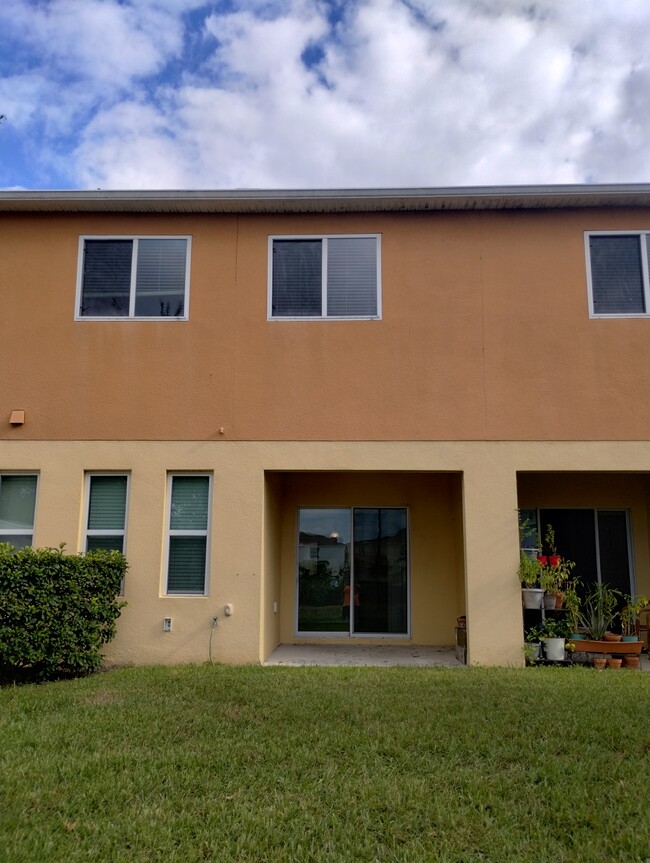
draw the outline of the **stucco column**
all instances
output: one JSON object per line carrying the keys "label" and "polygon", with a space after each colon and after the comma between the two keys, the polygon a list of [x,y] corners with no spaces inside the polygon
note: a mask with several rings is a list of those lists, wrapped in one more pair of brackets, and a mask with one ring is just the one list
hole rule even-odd
{"label": "stucco column", "polygon": [[523,662],[522,612],[520,586],[516,574],[519,556],[518,545],[516,473],[510,464],[504,466],[502,459],[496,457],[483,460],[464,472],[463,487],[463,504],[466,608],[468,631],[468,663],[474,665],[521,666]]}
{"label": "stucco column", "polygon": [[[219,466],[215,481],[219,490],[215,497],[215,508],[213,520],[213,535],[215,546],[215,596],[219,613],[219,660],[229,663],[257,663],[260,656],[260,580],[262,576],[263,554],[264,473],[259,463],[249,457],[248,444],[234,443],[229,445]],[[225,605],[232,606],[232,614],[228,616],[224,613]]]}

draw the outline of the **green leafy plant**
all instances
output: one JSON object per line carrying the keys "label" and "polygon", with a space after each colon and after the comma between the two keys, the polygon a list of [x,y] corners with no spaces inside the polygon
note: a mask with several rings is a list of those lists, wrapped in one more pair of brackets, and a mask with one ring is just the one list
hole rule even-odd
{"label": "green leafy plant", "polygon": [[546,528],[545,537],[545,544],[550,551],[553,556],[558,554],[556,543],[555,532],[551,524],[547,524]]}
{"label": "green leafy plant", "polygon": [[541,545],[538,531],[536,523],[528,517],[522,518],[519,511],[519,525],[520,547],[534,549],[541,552]]}
{"label": "green leafy plant", "polygon": [[643,595],[625,595],[624,598],[626,604],[620,612],[620,617],[623,635],[633,635],[635,631],[636,618],[638,614],[644,607],[648,605],[649,601],[647,597]]}
{"label": "green leafy plant", "polygon": [[526,642],[535,644],[540,642],[542,637],[544,636],[544,632],[543,625],[540,625],[529,628],[526,632],[525,637]]}
{"label": "green leafy plant", "polygon": [[63,545],[58,549],[38,549],[26,548],[16,551],[11,545],[4,543],[0,545],[0,677],[6,680],[44,680],[63,674],[82,675],[95,670],[101,663],[101,645],[111,640],[116,632],[116,621],[124,604],[117,597],[127,566],[126,558],[118,551],[93,551],[83,555],[65,555]]}
{"label": "green leafy plant", "polygon": [[572,632],[577,632],[580,625],[581,600],[578,591],[578,586],[579,580],[576,577],[568,582],[564,590],[564,607],[567,613],[567,617]]}
{"label": "green leafy plant", "polygon": [[518,574],[521,584],[526,587],[531,588],[537,585],[542,571],[542,567],[537,559],[532,559],[522,551],[520,554],[520,561],[518,570]]}
{"label": "green leafy plant", "polygon": [[540,628],[541,630],[541,638],[566,638],[570,633],[570,626],[565,616],[556,618],[548,617],[544,620]]}
{"label": "green leafy plant", "polygon": [[524,643],[523,648],[524,656],[526,664],[531,666],[536,665],[539,658],[539,647],[537,643],[532,643],[528,641]]}
{"label": "green leafy plant", "polygon": [[605,632],[609,629],[618,614],[617,610],[619,599],[621,595],[619,591],[604,584],[596,584],[586,598],[584,604],[584,609],[580,617],[580,625],[593,640],[602,640]]}
{"label": "green leafy plant", "polygon": [[552,553],[548,556],[542,554],[541,559],[540,585],[548,594],[559,594],[563,595],[570,583],[575,566],[575,562],[562,558],[558,553],[556,542],[555,531],[549,523],[546,528],[545,539],[545,546]]}

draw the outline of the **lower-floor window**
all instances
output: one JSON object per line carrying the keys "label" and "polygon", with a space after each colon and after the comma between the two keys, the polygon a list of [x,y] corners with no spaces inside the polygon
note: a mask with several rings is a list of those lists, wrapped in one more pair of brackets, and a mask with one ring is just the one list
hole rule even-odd
{"label": "lower-floor window", "polygon": [[123,474],[88,474],[87,479],[87,510],[85,550],[89,551],[97,549],[125,551],[125,535],[128,477]]}
{"label": "lower-floor window", "polygon": [[297,595],[297,632],[302,633],[335,633],[352,635],[377,634],[408,635],[408,537],[406,509],[369,507],[338,508],[300,508],[298,515],[299,525]]}
{"label": "lower-floor window", "polygon": [[34,520],[37,484],[37,474],[0,474],[0,542],[8,543],[18,549],[31,545],[33,538]]}
{"label": "lower-floor window", "polygon": [[210,476],[205,474],[172,474],[169,478],[169,509],[166,578],[166,594],[201,595],[206,594],[207,574],[209,518],[210,514]]}

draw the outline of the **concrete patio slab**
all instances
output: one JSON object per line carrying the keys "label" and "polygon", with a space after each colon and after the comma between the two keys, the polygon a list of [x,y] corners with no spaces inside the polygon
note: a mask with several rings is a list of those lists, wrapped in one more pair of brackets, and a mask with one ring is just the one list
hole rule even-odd
{"label": "concrete patio slab", "polygon": [[262,665],[271,666],[412,666],[425,667],[434,666],[465,667],[456,659],[454,647],[408,646],[383,646],[319,645],[308,644],[304,645],[279,645]]}

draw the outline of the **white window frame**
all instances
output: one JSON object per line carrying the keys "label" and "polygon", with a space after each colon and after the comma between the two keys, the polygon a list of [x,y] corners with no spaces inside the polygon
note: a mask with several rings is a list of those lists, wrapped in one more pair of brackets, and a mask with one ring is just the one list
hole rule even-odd
{"label": "white window frame", "polygon": [[[268,301],[267,306],[267,320],[275,322],[300,321],[382,320],[381,248],[381,234],[375,233],[363,233],[361,234],[313,234],[269,235],[268,239],[267,288]],[[326,314],[318,316],[281,316],[273,315],[272,307],[273,301],[273,247],[274,241],[306,240],[320,240],[322,245],[321,298],[321,307],[327,311],[327,243],[329,239],[374,239],[376,243],[376,269],[377,313],[373,315],[347,316],[330,316]]]}
{"label": "white window frame", "polygon": [[[189,320],[190,282],[190,272],[192,237],[188,235],[80,235],[79,241],[74,321],[108,321],[112,322],[121,321],[139,321],[176,322]],[[184,311],[182,316],[135,316],[138,245],[140,240],[186,240],[185,278],[184,291]],[[80,315],[83,287],[84,254],[86,241],[102,241],[104,240],[132,241],[133,247],[131,265],[131,275],[129,305],[129,314],[124,316],[120,315],[112,316],[108,315],[98,316]]]}
{"label": "white window frame", "polygon": [[0,529],[0,543],[6,541],[4,537],[11,536],[30,536],[32,541],[28,545],[32,546],[37,516],[39,495],[40,489],[40,472],[32,470],[0,470],[0,483],[5,476],[36,476],[36,487],[34,511],[33,521],[31,530],[21,529]]}
{"label": "white window frame", "polygon": [[[126,554],[127,528],[129,513],[130,483],[131,479],[129,471],[87,471],[85,474],[84,495],[85,499],[84,512],[84,526],[82,542],[82,550],[85,554],[87,550],[87,541],[89,537],[114,536],[122,535],[123,541],[123,554]],[[88,522],[90,511],[90,494],[92,477],[117,476],[126,478],[126,494],[124,527],[122,530],[114,529],[92,529],[88,527]]]}
{"label": "white window frame", "polygon": [[[163,567],[163,587],[162,596],[171,598],[198,597],[209,597],[209,583],[211,542],[212,505],[213,473],[206,471],[181,471],[168,471],[167,480],[167,495],[165,525],[165,547]],[[168,592],[168,570],[170,550],[170,539],[174,536],[204,536],[206,540],[206,554],[203,592],[199,593],[192,592],[188,593]],[[173,479],[176,477],[208,477],[208,499],[207,526],[205,530],[184,530],[170,529]]]}
{"label": "white window frame", "polygon": [[[647,242],[643,242],[641,238],[650,236],[650,230],[635,230],[585,231],[585,253],[589,309],[589,317],[593,319],[602,319],[645,318],[650,317],[650,270],[648,256]],[[617,313],[598,313],[594,311],[593,285],[592,278],[591,261],[590,238],[597,236],[635,236],[639,238],[641,255],[644,301],[646,312],[632,313],[627,312]]]}

